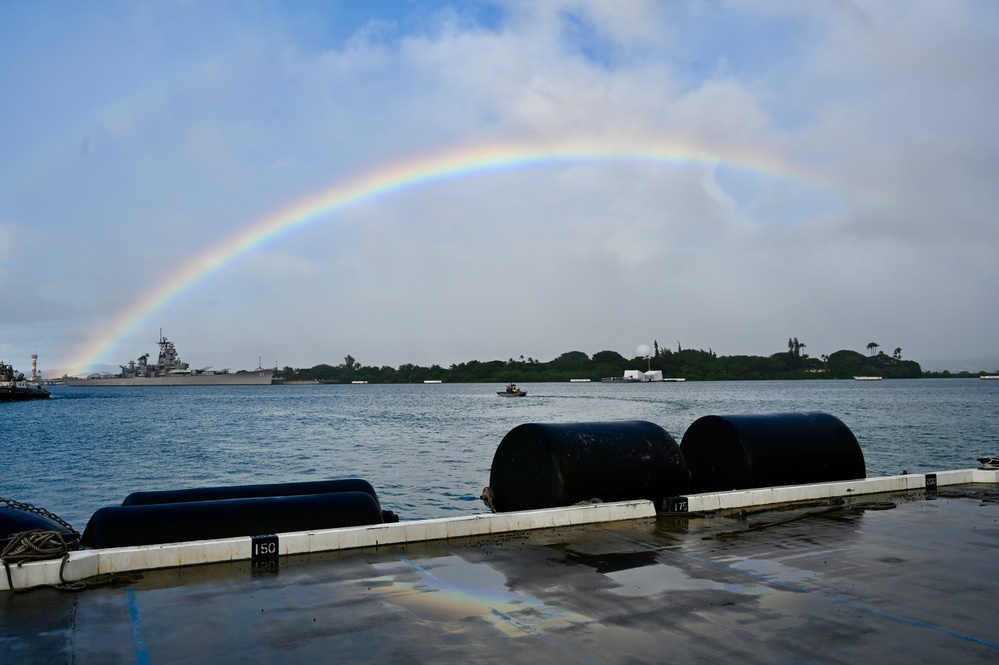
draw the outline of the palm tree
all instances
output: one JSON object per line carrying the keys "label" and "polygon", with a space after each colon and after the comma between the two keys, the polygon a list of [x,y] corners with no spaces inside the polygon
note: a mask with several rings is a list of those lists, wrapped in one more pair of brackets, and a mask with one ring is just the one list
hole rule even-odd
{"label": "palm tree", "polygon": [[874,354],[874,351],[880,346],[878,343],[874,342],[869,342],[866,348],[871,352],[871,356],[875,355]]}
{"label": "palm tree", "polygon": [[897,347],[894,351],[893,356],[896,360],[900,360],[901,358],[901,354],[902,350],[901,347]]}

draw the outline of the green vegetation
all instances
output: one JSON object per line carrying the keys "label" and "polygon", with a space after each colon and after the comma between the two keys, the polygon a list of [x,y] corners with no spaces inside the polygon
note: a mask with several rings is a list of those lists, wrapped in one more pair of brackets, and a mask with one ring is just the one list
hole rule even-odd
{"label": "green vegetation", "polygon": [[918,363],[901,359],[901,348],[896,348],[892,356],[872,352],[880,345],[869,343],[870,357],[851,350],[843,350],[815,359],[802,352],[806,345],[792,337],[788,342],[788,351],[767,356],[719,356],[711,350],[682,349],[678,343],[676,350],[661,348],[656,341],[653,354],[648,358],[626,358],[614,351],[600,351],[591,357],[580,351],[569,351],[548,362],[527,358],[485,361],[474,360],[444,368],[438,365],[428,367],[406,364],[398,368],[365,366],[349,355],[337,366],[323,364],[307,369],[283,368],[279,376],[287,381],[346,383],[363,380],[372,383],[420,383],[430,380],[454,383],[563,382],[576,378],[597,381],[605,377],[622,377],[625,370],[660,370],[666,378],[676,377],[688,380],[778,380],[801,379],[848,379],[860,375],[880,376],[884,378],[917,378],[924,376]]}
{"label": "green vegetation", "polygon": [[942,371],[928,371],[923,373],[923,378],[979,378],[986,375],[999,375],[999,370],[989,372],[985,371],[971,372],[964,370],[957,372],[952,372],[948,370],[944,370]]}

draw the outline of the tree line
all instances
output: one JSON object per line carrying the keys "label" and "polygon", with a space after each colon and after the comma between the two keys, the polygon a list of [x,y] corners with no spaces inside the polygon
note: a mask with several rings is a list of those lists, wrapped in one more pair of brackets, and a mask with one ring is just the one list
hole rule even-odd
{"label": "tree line", "polygon": [[609,377],[622,377],[626,370],[660,370],[665,378],[682,378],[695,381],[740,380],[845,379],[860,375],[874,375],[886,378],[917,378],[924,376],[918,363],[901,359],[901,349],[897,347],[891,356],[875,350],[881,346],[873,342],[868,346],[869,356],[849,349],[814,358],[804,352],[805,344],[791,337],[787,351],[765,356],[719,356],[712,350],[683,349],[678,342],[676,350],[660,347],[656,341],[650,356],[627,358],[614,351],[601,351],[590,356],[582,351],[569,351],[548,362],[522,356],[517,359],[483,361],[473,360],[445,368],[436,364],[426,367],[407,363],[396,368],[388,366],[366,366],[348,354],[340,365],[321,364],[307,369],[285,367],[279,373],[279,378],[291,382],[350,383],[357,380],[375,383],[421,383],[425,381],[439,381],[453,383],[563,382],[573,379],[599,380]]}

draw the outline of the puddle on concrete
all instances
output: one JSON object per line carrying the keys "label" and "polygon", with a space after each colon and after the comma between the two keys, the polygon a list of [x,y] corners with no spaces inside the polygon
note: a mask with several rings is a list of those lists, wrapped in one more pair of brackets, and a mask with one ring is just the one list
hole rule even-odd
{"label": "puddle on concrete", "polygon": [[385,601],[409,611],[422,620],[449,623],[475,618],[485,618],[510,636],[530,634],[561,627],[590,623],[590,618],[546,604],[540,600],[511,591],[504,575],[487,564],[470,563],[454,555],[424,560],[404,560],[373,565],[377,569],[388,571],[387,575],[365,581],[373,590],[381,594]]}
{"label": "puddle on concrete", "polygon": [[714,590],[730,592],[742,595],[757,596],[768,595],[776,591],[762,583],[738,584],[728,583],[691,575],[681,568],[663,564],[657,564],[644,567],[622,570],[605,574],[620,586],[611,590],[613,594],[629,597],[648,597],[663,593],[693,591],[705,591]]}
{"label": "puddle on concrete", "polygon": [[818,574],[814,571],[793,567],[772,559],[753,559],[749,558],[730,564],[733,569],[750,573],[775,582],[790,584],[794,584],[804,580],[815,578]]}
{"label": "puddle on concrete", "polygon": [[640,568],[635,568],[607,573],[606,576],[621,586],[611,590],[615,594],[623,596],[644,597],[666,592],[675,591],[727,590],[728,585],[705,579],[692,578],[680,569],[664,565],[653,565]]}
{"label": "puddle on concrete", "polygon": [[[721,590],[746,595],[759,596],[774,592],[761,580],[758,584],[747,576],[743,585],[717,581],[707,575],[701,576],[690,573],[702,569],[705,573],[714,568],[716,564],[681,555],[673,555],[668,551],[648,549],[636,551],[618,552],[605,552],[598,554],[583,554],[567,550],[565,562],[572,564],[583,563],[617,584],[609,592],[626,597],[648,597],[670,592]],[[732,570],[738,580],[738,570]]]}

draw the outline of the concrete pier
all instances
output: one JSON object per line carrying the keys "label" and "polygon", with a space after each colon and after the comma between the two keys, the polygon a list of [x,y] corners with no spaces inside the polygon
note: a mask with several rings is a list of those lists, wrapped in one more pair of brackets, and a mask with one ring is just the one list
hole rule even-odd
{"label": "concrete pier", "polygon": [[[0,594],[0,663],[342,662],[347,663],[615,663],[936,662],[991,663],[999,661],[999,485],[981,476],[962,483],[810,497],[791,503],[734,501],[735,507],[704,509],[721,500],[688,497],[687,512],[648,514],[640,501],[627,506],[624,519],[565,521],[533,529],[498,530],[443,538],[382,541],[353,548],[285,554],[273,565],[257,565],[234,550],[231,561],[116,571],[77,591],[44,587]],[[481,516],[480,527],[499,516]]]}

